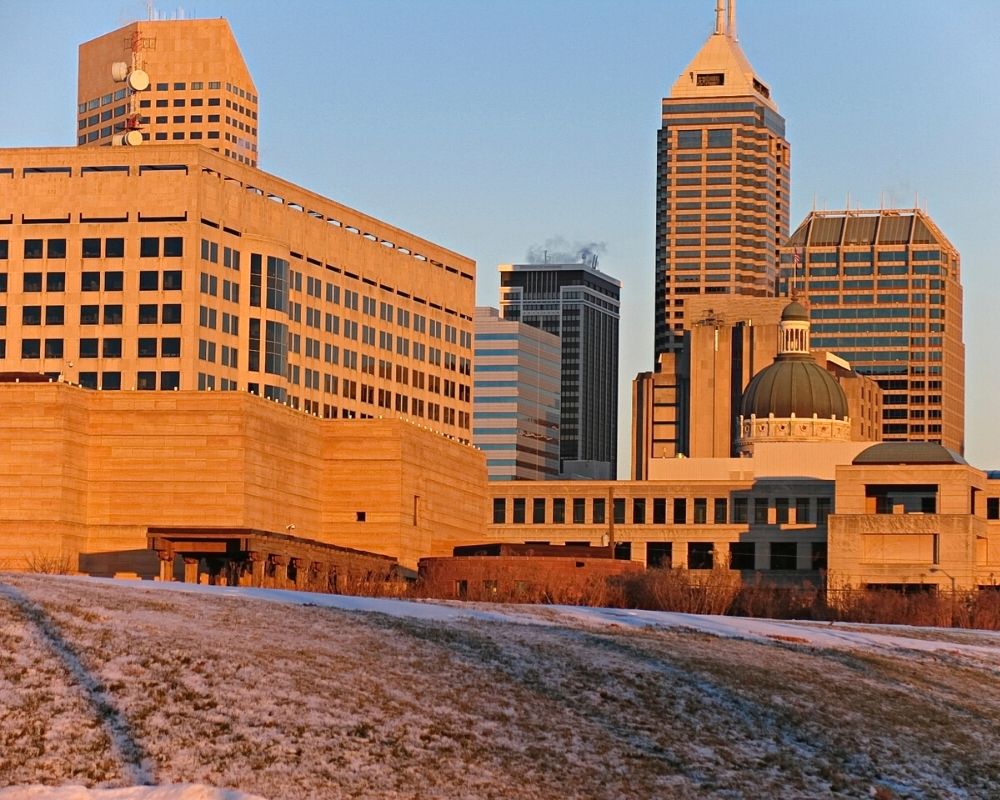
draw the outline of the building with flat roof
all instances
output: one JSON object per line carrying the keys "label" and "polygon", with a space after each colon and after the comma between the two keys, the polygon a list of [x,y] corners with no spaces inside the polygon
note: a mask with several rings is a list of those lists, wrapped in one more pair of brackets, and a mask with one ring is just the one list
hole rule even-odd
{"label": "building with flat roof", "polygon": [[50,374],[95,389],[250,391],[326,418],[393,416],[406,418],[463,441],[471,440],[472,313],[474,309],[474,262],[440,246],[207,149],[190,145],[143,145],[139,147],[0,150],[0,289],[8,325],[0,329],[0,368]]}
{"label": "building with flat roof", "polygon": [[528,324],[558,336],[562,345],[560,436],[561,472],[567,477],[613,478],[617,473],[618,368],[620,281],[586,264],[504,264],[500,264],[500,313],[504,319]]}
{"label": "building with flat roof", "polygon": [[489,480],[549,480],[558,477],[560,469],[560,405],[561,355],[559,337],[529,324],[500,319],[498,309],[482,307],[476,309],[474,317],[473,410],[473,443],[486,453]]}
{"label": "building with flat roof", "polygon": [[110,145],[132,130],[141,137],[137,142],[158,143],[190,142],[201,144],[245,165],[258,166],[258,93],[227,20],[226,19],[139,20],[80,45],[76,120],[78,145]]}
{"label": "building with flat roof", "polygon": [[883,209],[875,211],[812,211],[799,226],[781,252],[784,285],[798,291],[810,314],[814,347],[826,349],[850,361],[857,371],[878,382],[884,392],[880,438],[886,441],[932,441],[962,453],[965,440],[965,351],[963,337],[963,299],[958,251],[926,213],[918,209]]}
{"label": "building with flat roof", "polygon": [[789,231],[790,150],[785,135],[785,123],[766,83],[756,74],[737,41],[734,0],[717,3],[715,30],[663,100],[657,144],[655,304],[655,356],[683,348],[688,300],[697,295],[750,295],[758,297],[775,296],[778,273],[777,248]]}

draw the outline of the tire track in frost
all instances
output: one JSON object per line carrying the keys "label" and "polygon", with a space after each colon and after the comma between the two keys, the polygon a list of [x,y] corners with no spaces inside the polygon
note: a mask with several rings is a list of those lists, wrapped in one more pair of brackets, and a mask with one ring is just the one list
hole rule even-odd
{"label": "tire track in frost", "polygon": [[36,628],[42,640],[59,660],[81,690],[94,715],[106,731],[114,754],[122,766],[122,776],[126,785],[148,786],[157,784],[152,767],[152,761],[134,735],[126,717],[114,704],[102,684],[84,665],[71,645],[62,635],[54,622],[43,609],[14,587],[0,582],[0,596],[7,598],[21,614],[25,620]]}

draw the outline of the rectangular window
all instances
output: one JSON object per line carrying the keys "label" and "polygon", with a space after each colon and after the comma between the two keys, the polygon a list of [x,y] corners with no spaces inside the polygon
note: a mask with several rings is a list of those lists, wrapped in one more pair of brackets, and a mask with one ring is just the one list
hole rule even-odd
{"label": "rectangular window", "polygon": [[606,501],[602,498],[594,498],[592,501],[592,520],[593,524],[604,524],[606,520]]}
{"label": "rectangular window", "polygon": [[21,357],[24,359],[36,359],[40,358],[40,351],[41,344],[39,339],[22,339],[22,350]]}
{"label": "rectangular window", "polygon": [[101,258],[102,254],[102,243],[100,238],[84,238],[82,241],[82,256],[84,259],[93,258]]}
{"label": "rectangular window", "polygon": [[827,569],[828,557],[828,546],[827,542],[813,542],[811,545],[811,568],[818,571]]}
{"label": "rectangular window", "polygon": [[789,513],[790,503],[788,498],[775,498],[776,520],[776,524],[788,524],[789,520]]}
{"label": "rectangular window", "polygon": [[124,238],[120,237],[114,237],[105,239],[105,258],[124,258]]}
{"label": "rectangular window", "polygon": [[688,542],[688,568],[693,570],[697,569],[702,570],[711,570],[714,564],[713,549],[713,544],[710,542]]}
{"label": "rectangular window", "polygon": [[164,304],[162,307],[162,314],[161,318],[163,324],[181,324],[181,304]]}
{"label": "rectangular window", "polygon": [[754,499],[754,524],[759,524],[763,525],[768,523],[768,499],[759,497]]}
{"label": "rectangular window", "polygon": [[506,520],[506,498],[493,498],[493,524],[505,524]]}
{"label": "rectangular window", "polygon": [[59,239],[48,239],[46,245],[46,256],[50,259],[64,259],[66,256],[66,241],[63,237]]}
{"label": "rectangular window", "polygon": [[156,390],[156,372],[152,371],[141,371],[137,373],[137,379],[136,388],[139,390]]}
{"label": "rectangular window", "polygon": [[46,306],[46,310],[45,321],[46,325],[64,325],[64,306],[60,305],[56,306]]}
{"label": "rectangular window", "polygon": [[138,340],[138,356],[141,358],[155,358],[157,355],[157,339],[152,337],[145,337]]}
{"label": "rectangular window", "polygon": [[795,570],[797,567],[797,543],[793,542],[770,542],[770,570]]}
{"label": "rectangular window", "polygon": [[563,524],[567,521],[565,517],[566,503],[565,498],[554,498],[552,502],[553,518],[553,523],[558,524]]}
{"label": "rectangular window", "polygon": [[99,323],[99,311],[100,307],[97,305],[81,305],[80,320],[81,325],[93,325]]}
{"label": "rectangular window", "polygon": [[724,498],[716,498],[714,501],[714,524],[726,524],[727,520],[727,500]]}
{"label": "rectangular window", "polygon": [[46,291],[51,292],[61,292],[65,291],[65,272],[52,272],[46,274]]}
{"label": "rectangular window", "polygon": [[81,338],[79,344],[79,358],[97,358],[98,354],[98,338]]}
{"label": "rectangular window", "polygon": [[805,524],[810,522],[810,498],[796,498],[795,504],[796,512],[796,524]]}
{"label": "rectangular window", "polygon": [[123,320],[122,306],[117,304],[104,305],[103,312],[103,320],[104,324],[121,325]]}
{"label": "rectangular window", "polygon": [[586,503],[584,498],[574,498],[572,507],[573,519],[573,524],[585,524],[585,513]]}
{"label": "rectangular window", "polygon": [[162,287],[164,291],[182,290],[182,272],[179,270],[167,270],[163,272],[162,281]]}
{"label": "rectangular window", "polygon": [[518,524],[525,524],[526,501],[525,498],[513,498],[513,523]]}
{"label": "rectangular window", "polygon": [[183,237],[165,237],[163,240],[163,253],[164,257],[175,258],[183,256]]}
{"label": "rectangular window", "polygon": [[81,290],[85,292],[100,291],[100,273],[95,271],[81,272]]}
{"label": "rectangular window", "polygon": [[733,501],[733,510],[732,523],[748,523],[748,502],[749,498],[745,497],[736,497]]}
{"label": "rectangular window", "polygon": [[666,524],[666,514],[667,502],[666,498],[654,498],[653,502],[652,521],[654,525],[662,525]]}
{"label": "rectangular window", "polygon": [[729,562],[730,569],[737,570],[753,570],[755,567],[755,542],[732,542],[729,546]]}
{"label": "rectangular window", "polygon": [[23,278],[23,287],[25,292],[42,292],[42,273],[38,272],[25,272]]}
{"label": "rectangular window", "polygon": [[109,271],[104,273],[104,287],[105,291],[123,291],[123,271]]}
{"label": "rectangular window", "polygon": [[534,498],[532,506],[533,509],[532,518],[534,524],[545,524],[545,507],[546,503],[545,498]]}
{"label": "rectangular window", "polygon": [[614,498],[612,507],[613,515],[613,522],[616,524],[625,524],[625,520],[626,516],[625,511],[625,498]]}
{"label": "rectangular window", "polygon": [[707,498],[694,498],[694,518],[693,520],[694,524],[707,524]]}
{"label": "rectangular window", "polygon": [[827,518],[832,511],[832,498],[817,498],[816,503],[816,523],[819,525],[825,525],[827,521]]}
{"label": "rectangular window", "polygon": [[140,272],[139,287],[140,291],[157,291],[159,288],[159,272],[152,270],[144,270]]}
{"label": "rectangular window", "polygon": [[116,371],[107,371],[102,373],[101,380],[101,388],[105,390],[120,390],[121,386],[121,373]]}
{"label": "rectangular window", "polygon": [[160,241],[158,237],[141,237],[140,242],[140,257],[149,258],[159,257],[160,253]]}
{"label": "rectangular window", "polygon": [[26,239],[24,242],[24,259],[41,259],[43,256],[43,239]]}
{"label": "rectangular window", "polygon": [[181,346],[179,337],[165,337],[161,339],[160,348],[161,357],[168,358],[175,358],[180,357]]}
{"label": "rectangular window", "polygon": [[987,498],[986,505],[986,518],[990,520],[1000,520],[1000,497]]}
{"label": "rectangular window", "polygon": [[673,523],[679,525],[687,523],[687,509],[686,498],[674,498],[673,505]]}
{"label": "rectangular window", "polygon": [[139,309],[139,324],[158,324],[158,314],[159,308],[157,304],[140,304]]}
{"label": "rectangular window", "polygon": [[105,338],[102,343],[102,353],[104,358],[120,358],[122,353],[122,340],[119,338]]}
{"label": "rectangular window", "polygon": [[45,339],[45,358],[63,358],[63,339]]}
{"label": "rectangular window", "polygon": [[633,524],[645,524],[646,520],[646,502],[644,498],[633,498],[632,507]]}
{"label": "rectangular window", "polygon": [[41,325],[41,317],[42,315],[41,306],[24,306],[22,309],[22,325],[29,326],[36,326]]}
{"label": "rectangular window", "polygon": [[672,567],[672,542],[647,542],[646,547],[646,561],[647,567],[668,569]]}

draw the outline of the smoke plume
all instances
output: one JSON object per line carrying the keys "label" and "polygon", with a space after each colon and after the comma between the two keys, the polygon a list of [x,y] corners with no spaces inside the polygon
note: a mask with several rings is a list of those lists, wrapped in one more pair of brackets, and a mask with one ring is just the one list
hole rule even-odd
{"label": "smoke plume", "polygon": [[546,239],[543,245],[535,245],[528,248],[526,255],[526,263],[530,264],[551,263],[583,263],[596,268],[599,256],[603,255],[606,251],[607,247],[605,242],[570,242],[560,236]]}

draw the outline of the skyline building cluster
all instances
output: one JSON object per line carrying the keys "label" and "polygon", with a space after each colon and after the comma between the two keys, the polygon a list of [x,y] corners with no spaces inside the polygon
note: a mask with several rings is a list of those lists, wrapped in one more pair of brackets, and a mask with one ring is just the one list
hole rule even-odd
{"label": "skyline building cluster", "polygon": [[[740,450],[736,409],[755,362],[778,355],[774,344],[755,337],[751,326],[774,313],[763,301],[775,297],[798,298],[813,322],[813,344],[842,382],[851,373],[871,379],[882,397],[874,396],[870,383],[855,380],[866,412],[880,408],[881,419],[863,436],[888,441],[928,441],[964,452],[965,367],[959,253],[927,215],[919,209],[811,212],[789,238],[790,145],[770,87],[754,71],[735,36],[735,0],[718,0],[715,29],[663,101],[657,149],[655,372],[640,374],[634,386],[632,475],[646,475],[644,460],[655,457],[736,455]],[[724,345],[729,361],[719,366],[719,321],[736,337]],[[705,328],[715,332],[711,352],[702,341]],[[710,373],[704,369],[708,352],[716,365]]]}
{"label": "skyline building cluster", "polygon": [[[949,574],[964,587],[986,586],[1000,567],[1000,478],[965,464],[960,449],[964,374],[958,253],[924,213],[902,211],[815,213],[786,241],[789,149],[769,87],[753,73],[735,38],[733,1],[717,3],[717,28],[665,102],[658,154],[657,369],[634,382],[632,481],[615,481],[620,283],[591,264],[501,264],[499,310],[475,308],[476,264],[457,253],[257,169],[254,150],[237,141],[259,99],[225,22],[163,21],[128,26],[81,47],[81,146],[0,150],[0,391],[8,413],[0,430],[0,559],[25,559],[26,552],[69,553],[81,572],[305,585],[314,573],[336,585],[336,558],[361,566],[371,555],[413,569],[423,558],[509,558],[508,580],[538,547],[567,568],[581,547],[601,558],[696,570],[728,569],[779,583],[838,581],[846,585],[932,589]],[[454,583],[495,580],[472,569]],[[190,109],[220,108],[214,120]],[[89,77],[107,69],[111,84]],[[161,66],[151,52],[172,53]]]}

